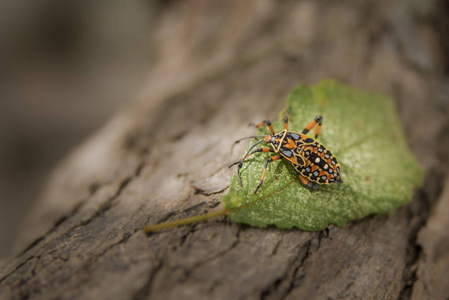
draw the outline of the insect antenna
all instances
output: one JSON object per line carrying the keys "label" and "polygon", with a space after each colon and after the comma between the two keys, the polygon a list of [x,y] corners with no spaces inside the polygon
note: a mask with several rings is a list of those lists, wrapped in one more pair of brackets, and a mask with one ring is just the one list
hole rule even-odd
{"label": "insect antenna", "polygon": [[243,161],[253,148],[259,144],[265,141],[263,140],[261,140],[251,146],[245,155],[242,161],[243,163]]}
{"label": "insect antenna", "polygon": [[236,144],[240,143],[240,141],[247,139],[260,137],[264,137],[267,135],[253,135],[255,136],[250,136],[246,137],[236,140],[232,146],[231,147],[231,155],[233,151],[233,147],[234,148]]}
{"label": "insect antenna", "polygon": [[[244,159],[245,159],[252,149],[257,145],[265,141],[263,140],[261,140],[259,141],[250,147],[246,154],[245,154],[243,158],[238,161],[235,162],[228,166],[230,168],[235,165],[238,164],[238,168],[237,170],[239,182],[240,186],[244,187],[243,186],[240,175],[240,170],[243,164]],[[256,136],[259,137],[261,136]]]}

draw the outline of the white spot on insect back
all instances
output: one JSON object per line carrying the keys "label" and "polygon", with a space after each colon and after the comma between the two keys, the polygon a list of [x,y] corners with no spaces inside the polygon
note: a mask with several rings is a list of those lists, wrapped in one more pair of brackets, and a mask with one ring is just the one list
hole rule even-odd
{"label": "white spot on insect back", "polygon": [[328,169],[328,164],[324,164],[326,165],[322,168],[325,170]]}
{"label": "white spot on insect back", "polygon": [[320,162],[320,158],[316,158],[315,163],[319,163]]}

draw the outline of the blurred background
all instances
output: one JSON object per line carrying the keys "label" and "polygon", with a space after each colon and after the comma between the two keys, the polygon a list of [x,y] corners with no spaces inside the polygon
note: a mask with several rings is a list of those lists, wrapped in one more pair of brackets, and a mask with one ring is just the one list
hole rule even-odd
{"label": "blurred background", "polygon": [[[225,0],[98,0],[94,1],[18,0],[0,0],[0,269],[2,284],[19,299],[41,297],[47,292],[55,298],[61,295],[104,295],[106,291],[118,299],[126,297],[140,299],[156,295],[232,295],[238,293],[266,299],[287,298],[317,290],[316,276],[324,279],[334,298],[347,294],[366,295],[365,286],[376,290],[392,277],[391,286],[404,300],[412,293],[420,295],[411,299],[444,299],[448,296],[444,279],[448,269],[449,226],[445,208],[449,207],[449,6],[449,0]],[[223,224],[198,230],[186,228],[166,235],[154,235],[147,241],[131,235],[143,224],[209,208],[212,199],[195,187],[196,174],[212,174],[218,162],[194,159],[178,169],[200,168],[191,176],[183,172],[166,172],[160,176],[158,162],[169,151],[171,165],[177,157],[173,145],[191,145],[196,153],[183,152],[182,158],[213,154],[235,138],[255,133],[247,124],[265,118],[273,119],[284,104],[284,96],[297,84],[314,85],[326,77],[366,90],[387,93],[394,98],[411,148],[427,172],[426,187],[419,192],[417,201],[397,212],[398,219],[379,216],[367,221],[358,221],[341,232],[340,238],[349,233],[352,242],[360,237],[353,252],[335,248],[334,256],[344,259],[322,272],[329,259],[326,249],[326,234],[318,233],[313,239],[304,234],[260,231]],[[192,140],[177,141],[188,134],[200,140],[203,128],[214,125],[221,130],[203,148]],[[369,261],[356,285],[351,267],[358,270],[359,265],[344,258],[354,255]],[[404,268],[378,275],[378,267],[383,262]],[[172,202],[163,201],[182,190],[198,193]],[[271,276],[252,276],[257,269],[246,267],[261,265]],[[253,243],[263,235],[265,244],[277,243],[273,249]],[[163,197],[153,197],[152,189],[161,183],[160,193],[169,192]],[[214,250],[203,247],[212,238],[218,242]],[[212,176],[198,176],[206,186]],[[157,140],[167,139],[162,148],[158,148]],[[184,126],[192,116],[194,127]],[[341,276],[341,264],[350,276]],[[363,278],[379,278],[366,284]],[[124,280],[131,284],[113,285]],[[154,124],[158,133],[153,140]],[[229,114],[240,110],[238,117]],[[91,135],[90,141],[78,148]]]}
{"label": "blurred background", "polygon": [[1,0],[0,6],[0,258],[11,254],[12,244],[20,222],[31,202],[36,197],[48,174],[58,161],[72,148],[105,123],[108,117],[136,95],[143,84],[150,64],[151,27],[155,20],[159,3],[155,1],[133,0],[62,1],[52,0]]}
{"label": "blurred background", "polygon": [[[150,95],[156,93],[148,83],[153,81],[169,90],[176,79],[179,86],[190,77],[193,70],[201,75],[215,74],[212,70],[226,67],[228,62],[235,62],[242,52],[263,56],[265,51],[276,51],[277,42],[283,45],[282,54],[289,63],[298,65],[298,70],[307,70],[306,80],[319,82],[324,74],[335,79],[348,79],[359,86],[365,82],[374,89],[388,85],[394,97],[410,99],[408,92],[415,96],[416,81],[431,82],[434,95],[425,100],[440,111],[447,111],[449,87],[449,0],[344,1],[333,3],[334,9],[329,11],[330,3],[323,1],[258,1],[212,2],[197,0],[201,7],[198,12],[186,1],[126,0],[67,1],[45,0],[0,0],[0,258],[11,254],[12,245],[19,225],[29,206],[39,193],[49,173],[58,161],[72,149],[104,124],[110,116],[136,98],[140,92]],[[432,123],[423,109],[415,109],[421,113],[417,117],[405,101],[399,102],[404,122]],[[439,133],[434,129],[423,128],[411,137],[419,140],[425,134]],[[334,29],[322,28],[329,23],[321,22],[323,17],[335,18]],[[350,57],[370,51],[384,51],[365,57]],[[415,143],[423,152],[435,145]],[[158,53],[153,53],[158,37],[162,42]],[[393,82],[394,76],[403,78],[405,90],[401,90],[401,80]],[[383,56],[385,60],[372,61],[370,56]],[[367,11],[366,16],[350,15],[359,11]],[[318,64],[322,65],[320,71],[310,72]],[[284,12],[293,6],[295,10],[290,15]],[[162,19],[163,10],[173,12]],[[354,63],[342,68],[346,61],[352,59]],[[347,9],[358,5],[367,7],[363,9]],[[292,16],[280,22],[278,16]],[[433,139],[443,149],[441,140]],[[368,66],[372,74],[365,75]],[[426,160],[428,155],[422,155],[421,160]],[[195,13],[207,16],[199,18]],[[404,66],[407,61],[407,69],[398,68]],[[426,96],[427,91],[418,90]],[[425,96],[416,95],[419,100]],[[161,36],[169,36],[165,41]]]}

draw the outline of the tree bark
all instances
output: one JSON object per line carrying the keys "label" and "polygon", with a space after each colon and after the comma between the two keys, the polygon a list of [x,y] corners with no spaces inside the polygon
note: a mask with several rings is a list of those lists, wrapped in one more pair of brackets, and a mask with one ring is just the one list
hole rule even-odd
{"label": "tree bark", "polygon": [[[0,274],[0,299],[194,299],[443,299],[449,296],[449,288],[445,283],[449,270],[449,235],[447,230],[449,207],[448,157],[445,151],[449,145],[447,91],[442,83],[446,79],[447,53],[442,41],[446,24],[430,21],[444,15],[439,2],[379,1],[192,1],[167,1],[161,8],[152,51],[153,63],[147,84],[138,99],[114,118],[101,130],[69,155],[54,172],[41,196],[32,209],[21,232],[15,257],[3,262]],[[388,216],[377,215],[351,222],[342,228],[331,226],[320,232],[250,227],[233,223],[224,218],[147,235],[141,231],[144,226],[218,210],[220,197],[225,193],[233,170],[228,170],[227,164],[236,160],[243,146],[230,153],[232,141],[255,132],[247,123],[276,118],[288,93],[297,84],[315,84],[324,78],[332,78],[372,91],[387,92],[395,97],[411,148],[427,172],[426,182],[411,202]]]}

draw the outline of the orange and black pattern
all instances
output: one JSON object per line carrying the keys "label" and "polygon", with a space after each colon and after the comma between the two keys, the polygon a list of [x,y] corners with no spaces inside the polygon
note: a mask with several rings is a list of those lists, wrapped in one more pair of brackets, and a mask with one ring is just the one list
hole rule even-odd
{"label": "orange and black pattern", "polygon": [[[301,133],[293,132],[288,132],[288,114],[284,119],[284,130],[278,133],[275,132],[269,120],[263,121],[257,125],[258,128],[262,126],[267,125],[271,133],[270,135],[262,136],[253,136],[248,138],[259,137],[264,137],[264,139],[259,141],[251,147],[244,157],[230,166],[238,164],[238,175],[240,184],[242,185],[240,177],[240,170],[245,159],[251,155],[258,152],[272,152],[280,154],[271,157],[266,161],[259,184],[254,192],[255,194],[262,185],[268,164],[281,158],[291,163],[294,167],[300,179],[307,188],[314,190],[321,184],[343,183],[340,173],[340,166],[336,158],[329,149],[306,134],[316,126],[315,137],[316,139],[320,132],[323,120],[322,116],[315,117]],[[261,148],[251,151],[255,146],[264,142],[268,144],[273,148]]]}

